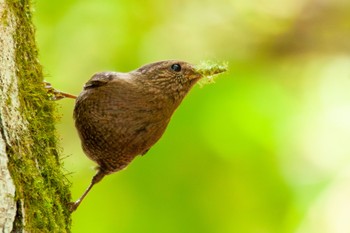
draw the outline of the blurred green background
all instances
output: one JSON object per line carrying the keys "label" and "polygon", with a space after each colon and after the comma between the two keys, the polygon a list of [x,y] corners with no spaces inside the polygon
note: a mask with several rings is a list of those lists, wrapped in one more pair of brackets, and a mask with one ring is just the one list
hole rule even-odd
{"label": "blurred green background", "polygon": [[[215,84],[195,87],[176,112],[164,136],[145,156],[139,157],[125,170],[107,177],[95,187],[73,216],[73,232],[174,233],[339,233],[350,232],[350,16],[350,1],[346,0],[259,0],[184,0],[171,1],[149,0],[140,1],[82,0],[43,1],[36,0],[34,16],[41,61],[47,78],[57,89],[76,94],[80,92],[84,83],[96,72],[110,70],[127,72],[147,63],[168,59],[179,59],[194,63],[210,59],[230,62],[229,72],[217,78]],[[77,199],[88,185],[94,173],[94,164],[83,154],[72,118],[74,101],[67,99],[59,102],[62,118],[58,127],[62,142],[66,170],[72,182],[73,199]]]}

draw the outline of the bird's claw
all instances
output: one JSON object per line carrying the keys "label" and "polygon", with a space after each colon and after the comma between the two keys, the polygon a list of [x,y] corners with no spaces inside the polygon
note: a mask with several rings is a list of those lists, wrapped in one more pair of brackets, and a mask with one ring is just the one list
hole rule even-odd
{"label": "bird's claw", "polygon": [[79,205],[81,203],[79,202],[80,203],[75,202],[72,202],[68,203],[68,208],[71,213],[75,211]]}
{"label": "bird's claw", "polygon": [[58,100],[65,98],[70,98],[75,99],[78,98],[74,95],[62,92],[58,90],[57,90],[53,87],[52,87],[51,83],[44,81],[43,80],[44,87],[47,91],[48,95],[49,95],[50,99],[55,101]]}

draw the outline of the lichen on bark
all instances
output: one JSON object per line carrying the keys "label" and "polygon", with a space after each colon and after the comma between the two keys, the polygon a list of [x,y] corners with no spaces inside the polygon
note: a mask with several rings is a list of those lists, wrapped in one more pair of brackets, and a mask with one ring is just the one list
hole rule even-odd
{"label": "lichen on bark", "polygon": [[[1,177],[0,185],[6,184],[6,190],[11,190],[11,184],[14,185],[14,193],[0,189],[0,196],[5,195],[8,199],[6,208],[0,207],[0,229],[4,232],[69,232],[70,226],[70,214],[67,207],[70,199],[69,183],[62,171],[62,164],[55,127],[57,116],[55,104],[49,99],[42,85],[43,78],[42,67],[38,61],[38,53],[35,38],[35,32],[32,22],[31,2],[27,0],[0,0],[0,47],[1,51],[0,58],[0,167],[0,174],[7,174],[5,181]],[[13,209],[2,223],[2,210],[7,211]]]}

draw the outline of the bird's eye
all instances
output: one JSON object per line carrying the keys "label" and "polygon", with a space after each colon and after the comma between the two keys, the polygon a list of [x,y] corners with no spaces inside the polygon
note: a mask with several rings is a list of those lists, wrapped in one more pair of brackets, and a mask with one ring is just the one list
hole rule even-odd
{"label": "bird's eye", "polygon": [[171,64],[171,69],[176,72],[180,72],[181,70],[181,65],[177,64],[173,64],[172,66]]}

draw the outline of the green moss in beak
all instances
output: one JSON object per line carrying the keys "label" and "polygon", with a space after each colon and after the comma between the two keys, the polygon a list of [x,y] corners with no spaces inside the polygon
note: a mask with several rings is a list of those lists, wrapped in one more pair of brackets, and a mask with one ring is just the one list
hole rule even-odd
{"label": "green moss in beak", "polygon": [[227,71],[228,69],[228,64],[227,62],[223,62],[219,63],[219,62],[208,61],[204,61],[199,64],[200,65],[195,66],[195,70],[201,75],[202,75],[202,79],[199,82],[200,85],[204,85],[205,84],[214,82],[214,77],[219,74]]}

